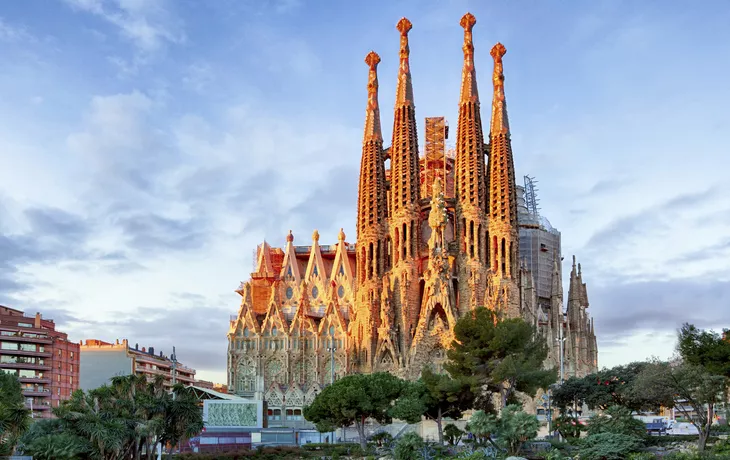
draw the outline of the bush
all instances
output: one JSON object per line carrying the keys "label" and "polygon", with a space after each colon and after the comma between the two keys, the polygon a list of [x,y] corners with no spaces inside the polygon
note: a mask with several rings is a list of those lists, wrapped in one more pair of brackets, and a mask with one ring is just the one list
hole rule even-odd
{"label": "bush", "polygon": [[424,449],[425,445],[424,440],[416,433],[410,432],[405,434],[397,440],[394,451],[394,460],[411,460],[420,457],[420,452]]}
{"label": "bush", "polygon": [[448,444],[453,446],[458,445],[465,432],[458,428],[456,425],[449,423],[443,429],[444,437]]}
{"label": "bush", "polygon": [[622,434],[635,437],[641,439],[647,437],[646,430],[646,426],[642,421],[637,419],[632,416],[630,410],[619,406],[613,406],[606,410],[604,415],[596,415],[590,418],[587,430],[589,435],[594,435],[604,433]]}
{"label": "bush", "polygon": [[580,455],[581,460],[622,460],[627,458],[630,453],[637,452],[643,447],[643,443],[642,439],[635,436],[619,433],[604,432],[596,434],[591,434],[581,442]]}
{"label": "bush", "polygon": [[387,432],[383,431],[375,434],[370,437],[370,440],[378,445],[378,447],[387,446],[391,444],[393,440],[393,436]]}
{"label": "bush", "polygon": [[571,440],[579,438],[581,434],[581,432],[585,430],[585,426],[581,424],[578,420],[573,417],[563,414],[562,414],[554,420],[554,429],[560,433],[565,439]]}

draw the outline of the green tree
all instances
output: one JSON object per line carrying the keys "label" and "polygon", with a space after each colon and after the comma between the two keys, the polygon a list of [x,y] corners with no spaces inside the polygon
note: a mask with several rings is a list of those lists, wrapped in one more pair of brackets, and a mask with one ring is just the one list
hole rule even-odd
{"label": "green tree", "polygon": [[613,406],[621,406],[635,411],[656,410],[660,407],[670,405],[671,399],[651,397],[642,391],[637,391],[634,385],[635,380],[647,364],[646,362],[634,362],[629,364],[601,370],[581,378],[572,377],[553,391],[553,400],[556,406],[562,409],[581,407],[584,403],[591,409],[605,410]]}
{"label": "green tree", "polygon": [[492,393],[499,394],[503,408],[513,399],[514,391],[521,391],[533,397],[539,388],[546,388],[558,378],[556,369],[545,370],[543,366],[548,350],[545,340],[534,327],[519,318],[507,319],[499,319],[494,312],[485,308],[479,308],[457,320],[454,329],[455,339],[448,353],[449,360],[444,367],[453,377],[470,382],[475,392],[481,396],[482,407],[488,409]]}
{"label": "green tree", "polygon": [[587,430],[589,435],[593,435],[601,433],[612,433],[628,435],[641,439],[646,438],[646,426],[642,421],[633,417],[630,409],[619,406],[612,406],[602,414],[592,416],[589,420]]}
{"label": "green tree", "polygon": [[423,416],[436,422],[438,431],[438,441],[441,446],[444,442],[443,423],[443,418],[448,417],[452,419],[458,419],[462,417],[463,411],[470,409],[474,400],[474,396],[469,383],[463,380],[455,379],[443,374],[436,374],[427,368],[422,371],[421,378],[417,381],[407,385],[402,397],[398,399],[395,405],[391,410],[391,415],[396,418],[408,421],[410,423],[417,423]]}
{"label": "green tree", "polygon": [[370,374],[356,374],[347,376],[326,387],[315,399],[310,406],[305,407],[303,412],[305,419],[316,424],[318,431],[330,431],[339,426],[348,426],[354,423],[358,431],[361,447],[366,450],[367,442],[364,429],[366,419],[371,418],[380,423],[390,423],[392,419],[390,410],[394,403],[401,395],[406,386],[406,382],[388,373],[381,372]]}
{"label": "green tree", "polygon": [[693,325],[685,323],[680,330],[678,334],[678,344],[677,348],[684,361],[690,364],[698,365],[704,367],[711,375],[720,375],[730,378],[730,329],[724,329],[722,335],[716,332],[702,330],[697,328]]}
{"label": "green tree", "polygon": [[193,395],[185,390],[183,385],[177,384],[173,389],[173,398],[169,398],[164,408],[164,427],[161,437],[161,442],[169,444],[168,458],[172,459],[172,452],[182,439],[187,439],[201,432],[203,428],[203,422],[201,410],[198,406],[198,401]]}
{"label": "green tree", "polygon": [[17,376],[0,371],[0,455],[10,455],[15,452],[15,447],[21,435],[28,429],[30,422],[30,412],[25,406],[25,402],[20,384]]}
{"label": "green tree", "polygon": [[458,445],[462,438],[465,433],[463,430],[459,429],[456,425],[449,423],[444,428],[444,435],[449,445],[454,446]]}
{"label": "green tree", "polygon": [[704,451],[714,416],[715,407],[725,402],[728,386],[727,377],[711,374],[703,366],[677,362],[673,363],[655,362],[645,368],[635,383],[637,391],[641,391],[653,398],[671,399],[672,403],[667,407],[673,407],[685,415],[699,431],[698,450]]}
{"label": "green tree", "polygon": [[524,412],[518,404],[508,404],[501,412],[499,416],[488,414],[483,411],[475,411],[466,428],[484,445],[488,440],[505,451],[511,456],[519,453],[524,443],[535,438],[539,428],[539,422],[535,416]]}

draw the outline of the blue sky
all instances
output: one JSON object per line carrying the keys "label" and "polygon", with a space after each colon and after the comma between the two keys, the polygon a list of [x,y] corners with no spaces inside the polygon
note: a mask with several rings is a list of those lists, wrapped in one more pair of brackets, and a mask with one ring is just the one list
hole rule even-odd
{"label": "blue sky", "polygon": [[564,256],[575,254],[582,263],[598,335],[601,366],[672,353],[675,328],[687,320],[703,327],[726,328],[730,296],[730,202],[726,199],[730,124],[730,63],[730,4],[705,0],[698,9],[672,1],[510,2],[423,1],[350,2],[287,0],[158,1],[154,0],[31,0],[0,5],[0,205],[0,303],[55,318],[74,340],[124,338],[168,352],[175,343],[181,361],[199,368],[199,377],[224,381],[227,316],[236,312],[240,298],[232,291],[251,271],[253,250],[263,239],[283,245],[288,228],[303,245],[316,227],[325,241],[335,242],[340,226],[354,242],[356,193],[367,79],[364,57],[372,48],[382,56],[379,72],[384,138],[389,139],[397,68],[398,34],[394,25],[404,15],[412,21],[411,66],[422,143],[423,117],[445,115],[455,128],[462,56],[460,18],[468,10],[477,17],[474,35],[484,120],[489,116],[491,60],[488,49],[499,40],[506,46],[505,75],[517,175],[532,174],[539,180],[542,212],[563,234]]}

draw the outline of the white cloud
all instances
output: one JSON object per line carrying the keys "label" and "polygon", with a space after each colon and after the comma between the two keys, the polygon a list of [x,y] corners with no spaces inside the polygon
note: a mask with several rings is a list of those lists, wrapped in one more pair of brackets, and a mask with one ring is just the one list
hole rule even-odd
{"label": "white cloud", "polygon": [[35,37],[30,33],[27,30],[24,26],[14,25],[7,22],[0,16],[0,42],[8,42],[13,43],[35,41]]}

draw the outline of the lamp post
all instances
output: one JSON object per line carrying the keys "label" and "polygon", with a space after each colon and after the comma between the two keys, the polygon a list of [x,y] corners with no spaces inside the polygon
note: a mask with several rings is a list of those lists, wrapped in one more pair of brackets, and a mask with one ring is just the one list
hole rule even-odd
{"label": "lamp post", "polygon": [[564,343],[566,339],[563,335],[563,327],[562,322],[559,329],[559,336],[556,340],[559,344],[560,368],[560,384],[564,383]]}

